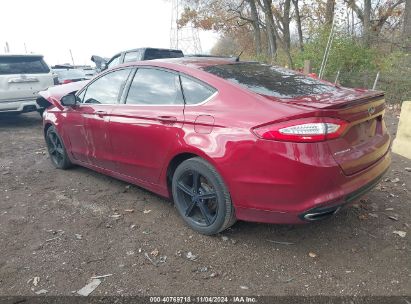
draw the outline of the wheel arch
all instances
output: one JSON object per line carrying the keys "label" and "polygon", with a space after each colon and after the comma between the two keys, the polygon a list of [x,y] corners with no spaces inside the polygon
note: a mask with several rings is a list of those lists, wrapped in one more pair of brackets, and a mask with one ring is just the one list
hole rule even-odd
{"label": "wheel arch", "polygon": [[214,166],[219,173],[223,179],[224,180],[225,180],[214,160],[207,155],[201,151],[181,151],[177,153],[170,159],[170,160],[167,165],[167,169],[165,171],[165,177],[167,189],[170,198],[172,198],[171,186],[172,182],[172,178],[174,173],[176,169],[180,164],[186,160],[193,158],[198,157],[208,162],[213,166]]}
{"label": "wheel arch", "polygon": [[46,137],[48,129],[52,126],[54,125],[50,122],[46,122],[44,126],[44,131],[43,129],[44,133],[44,137]]}

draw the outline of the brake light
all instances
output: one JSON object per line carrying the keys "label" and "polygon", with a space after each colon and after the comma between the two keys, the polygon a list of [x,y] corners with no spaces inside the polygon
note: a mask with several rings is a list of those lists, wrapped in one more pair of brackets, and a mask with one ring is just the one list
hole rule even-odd
{"label": "brake light", "polygon": [[268,140],[272,140],[296,142],[317,142],[337,138],[343,134],[347,127],[348,123],[340,119],[330,118],[314,117],[312,118],[306,118],[289,121],[257,127],[252,130],[257,137]]}
{"label": "brake light", "polygon": [[72,82],[72,80],[67,79],[63,81],[62,84],[67,84]]}

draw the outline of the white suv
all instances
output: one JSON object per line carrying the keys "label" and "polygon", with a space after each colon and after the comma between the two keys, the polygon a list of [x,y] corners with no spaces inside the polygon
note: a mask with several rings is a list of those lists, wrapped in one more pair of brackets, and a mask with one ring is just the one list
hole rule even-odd
{"label": "white suv", "polygon": [[46,89],[54,85],[53,76],[49,67],[45,62],[42,55],[14,55],[6,54],[0,56],[0,113],[19,113],[35,111],[41,111],[40,107],[35,103],[38,96],[38,92]]}

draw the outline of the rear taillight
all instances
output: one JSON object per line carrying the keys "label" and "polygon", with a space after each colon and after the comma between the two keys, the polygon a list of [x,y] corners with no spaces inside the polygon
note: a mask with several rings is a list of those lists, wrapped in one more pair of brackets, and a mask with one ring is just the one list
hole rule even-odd
{"label": "rear taillight", "polygon": [[67,79],[63,81],[62,84],[67,84],[73,82],[72,80]]}
{"label": "rear taillight", "polygon": [[288,121],[257,127],[252,130],[254,134],[260,138],[268,140],[288,141],[293,142],[317,142],[336,138],[340,137],[345,130],[348,124],[347,122],[339,119],[331,118],[314,117],[312,118],[307,118]]}

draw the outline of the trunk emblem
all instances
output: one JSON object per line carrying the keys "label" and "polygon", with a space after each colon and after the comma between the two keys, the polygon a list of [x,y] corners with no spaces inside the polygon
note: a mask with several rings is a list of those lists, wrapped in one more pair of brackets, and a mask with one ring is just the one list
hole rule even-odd
{"label": "trunk emblem", "polygon": [[368,108],[368,113],[370,116],[374,114],[376,109],[374,108],[376,107],[372,107]]}

